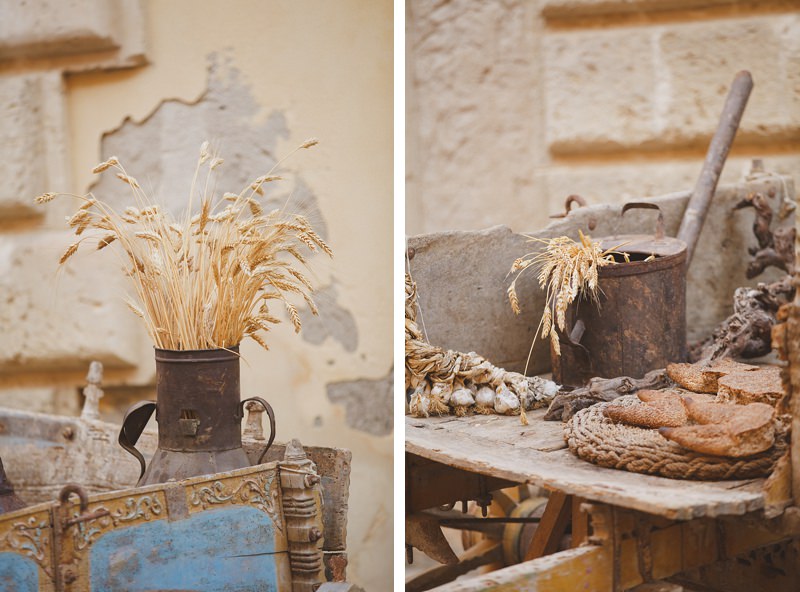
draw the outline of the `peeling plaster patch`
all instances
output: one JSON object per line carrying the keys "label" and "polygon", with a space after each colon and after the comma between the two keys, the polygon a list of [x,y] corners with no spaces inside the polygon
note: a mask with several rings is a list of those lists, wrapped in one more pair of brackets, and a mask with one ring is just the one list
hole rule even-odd
{"label": "peeling plaster patch", "polygon": [[[217,169],[216,194],[228,191],[238,192],[256,177],[269,171],[283,153],[277,154],[279,142],[290,137],[287,119],[281,111],[272,111],[263,121],[259,121],[262,108],[230,58],[214,53],[209,56],[208,88],[197,102],[191,104],[175,99],[165,100],[141,122],[127,119],[116,129],[104,134],[101,153],[104,160],[115,154],[119,157],[129,174],[135,177],[147,195],[177,214],[185,208],[202,141],[208,140],[226,162]],[[317,197],[298,175],[271,186],[266,198],[266,206],[282,207],[289,200],[289,208],[307,216],[321,236],[326,237],[327,231],[319,209]],[[123,209],[132,203],[131,189],[107,172],[89,189],[116,208]],[[203,174],[199,184],[201,188],[205,178]],[[298,159],[300,169],[303,159]]]}
{"label": "peeling plaster patch", "polygon": [[356,350],[358,343],[358,331],[354,316],[349,310],[344,308],[337,303],[337,291],[335,283],[315,291],[314,300],[319,310],[319,316],[314,316],[310,314],[303,316],[303,328],[301,335],[304,340],[315,345],[321,345],[329,336],[342,344],[346,351],[351,352]]}
{"label": "peeling plaster patch", "polygon": [[377,436],[385,436],[391,434],[393,427],[392,393],[393,389],[393,374],[391,370],[386,376],[377,380],[363,379],[333,383],[327,385],[327,394],[330,401],[335,404],[343,404],[345,409],[345,421],[349,427]]}

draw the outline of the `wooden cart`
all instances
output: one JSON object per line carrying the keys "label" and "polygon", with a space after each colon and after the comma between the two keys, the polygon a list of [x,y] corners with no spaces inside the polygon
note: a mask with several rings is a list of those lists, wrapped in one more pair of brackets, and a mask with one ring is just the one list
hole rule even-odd
{"label": "wooden cart", "polygon": [[[0,409],[0,456],[17,494],[29,506],[0,516],[0,589],[10,592],[115,590],[236,591],[348,592],[358,588],[345,583],[346,553],[345,546],[350,457],[349,450],[301,446],[298,441],[271,447],[265,463],[244,469],[145,487],[135,487],[140,465],[116,443],[119,426],[91,419],[62,417]],[[252,416],[243,443],[251,461],[255,463],[265,446],[258,419]],[[155,450],[155,435],[146,431],[137,445],[147,457]]]}
{"label": "wooden cart", "polygon": [[[704,591],[800,590],[800,509],[791,505],[791,472],[800,473],[791,463],[780,463],[770,480],[703,482],[669,479],[602,468],[578,459],[565,446],[562,422],[543,422],[544,410],[528,412],[529,425],[522,425],[518,417],[479,415],[468,417],[406,418],[406,493],[407,539],[445,562],[407,580],[408,591],[549,590],[623,590],[667,578]],[[416,281],[427,334],[431,343],[462,351],[473,350],[502,366],[519,371],[536,325],[534,318],[516,319],[504,310],[503,277],[516,256],[524,252],[524,238],[501,228],[478,232],[431,235],[410,239],[411,271]],[[752,216],[735,218],[732,205],[756,190],[781,203],[793,203],[794,193],[790,179],[764,176],[718,190],[696,256],[715,258],[717,269],[689,272],[688,306],[704,301],[705,309],[690,309],[690,339],[701,336],[729,313],[719,307],[744,280]],[[583,208],[537,234],[544,237],[597,229],[594,237],[627,230],[612,226],[618,210],[609,206]],[[448,557],[446,544],[437,527],[444,525],[480,532],[465,539],[470,545],[460,557]],[[800,322],[796,307],[790,314],[786,341],[794,374],[800,379]],[[675,194],[655,199],[667,214],[668,230],[676,226],[689,194]],[[506,493],[522,485],[543,488],[547,496],[536,510]],[[447,508],[464,499],[484,508],[492,501],[488,518]],[[549,356],[544,346],[534,351],[533,371],[546,372]],[[533,295],[522,308],[541,311],[542,295]],[[452,581],[479,566],[489,566],[493,571]],[[470,299],[454,297],[460,290],[469,290]]]}

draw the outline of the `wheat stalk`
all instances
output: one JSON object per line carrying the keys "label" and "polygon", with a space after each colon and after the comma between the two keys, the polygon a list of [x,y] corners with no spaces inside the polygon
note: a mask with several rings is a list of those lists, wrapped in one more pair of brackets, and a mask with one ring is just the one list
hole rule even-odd
{"label": "wheat stalk", "polygon": [[516,259],[513,263],[509,274],[515,274],[507,292],[512,310],[517,314],[521,312],[516,286],[517,279],[528,269],[533,269],[536,273],[539,285],[545,292],[545,307],[534,338],[534,344],[537,337],[549,338],[556,356],[561,354],[557,330],[564,331],[566,327],[566,312],[570,305],[582,294],[596,302],[598,290],[598,269],[615,263],[614,255],[622,244],[607,250],[602,249],[599,242],[594,242],[579,230],[579,243],[565,236],[549,239],[541,239],[529,236],[529,241],[541,244],[544,248]]}
{"label": "wheat stalk", "polygon": [[[116,156],[94,167],[93,172],[99,174],[110,170],[131,189],[134,203],[121,213],[92,195],[76,196],[83,203],[67,222],[77,235],[86,234],[66,249],[59,262],[63,264],[78,251],[84,241],[93,237],[92,245],[96,250],[115,249],[125,262],[135,293],[126,303],[132,312],[143,319],[155,346],[162,349],[183,350],[231,348],[248,336],[268,350],[263,333],[280,320],[271,314],[268,301],[280,300],[296,332],[301,328],[300,314],[289,298],[301,298],[312,314],[317,314],[311,281],[295,266],[308,266],[302,248],[332,256],[332,250],[313,229],[305,217],[280,209],[266,214],[257,197],[263,193],[261,185],[282,179],[273,173],[286,157],[238,193],[226,193],[216,199],[208,187],[214,187],[213,177],[224,160],[210,153],[207,141],[202,147],[192,182],[187,208],[177,219],[145,195],[138,182],[127,173]],[[47,203],[63,193],[46,193],[36,198],[36,203]],[[318,141],[311,139],[298,146],[292,153],[315,145]],[[203,169],[207,169],[204,187],[200,190],[199,179]],[[196,193],[200,198],[199,212],[192,208]]]}

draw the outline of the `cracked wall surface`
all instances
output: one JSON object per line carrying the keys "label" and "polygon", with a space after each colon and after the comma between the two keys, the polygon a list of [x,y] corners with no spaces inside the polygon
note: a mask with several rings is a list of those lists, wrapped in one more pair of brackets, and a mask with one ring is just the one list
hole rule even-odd
{"label": "cracked wall surface", "polygon": [[349,427],[377,436],[385,436],[391,434],[393,426],[392,404],[393,374],[391,370],[386,376],[376,380],[361,379],[354,381],[339,382],[327,385],[327,395],[331,402],[342,405],[345,413],[345,421]]}
{"label": "cracked wall surface", "polygon": [[90,171],[98,161],[115,154],[148,192],[177,212],[186,199],[200,144],[208,138],[225,160],[218,183],[220,191],[237,190],[309,137],[318,137],[321,145],[295,155],[282,166],[287,180],[268,189],[267,202],[302,212],[336,252],[334,260],[313,257],[311,279],[318,288],[319,318],[301,309],[305,327],[298,337],[285,322],[268,333],[269,353],[252,342],[242,345],[242,395],[266,397],[276,411],[278,440],[300,439],[304,444],[350,448],[353,452],[350,494],[348,533],[349,579],[367,589],[390,589],[392,554],[392,437],[387,370],[392,364],[392,2],[304,2],[272,5],[254,0],[238,1],[236,12],[214,1],[96,0],[49,4],[50,15],[29,12],[36,3],[8,0],[0,26],[0,171],[6,179],[0,198],[0,405],[76,415],[89,361],[99,359],[106,367],[101,411],[107,419],[119,421],[122,410],[135,400],[152,397],[154,381],[153,349],[143,329],[121,301],[129,288],[113,255],[82,250],[61,270],[56,262],[71,238],[63,218],[74,208],[67,198],[39,207],[31,199],[45,191],[92,192],[115,205],[129,205],[128,188],[112,177],[94,177]]}
{"label": "cracked wall surface", "polygon": [[738,70],[749,69],[756,83],[720,182],[738,182],[753,158],[763,158],[768,171],[799,177],[800,169],[800,9],[794,1],[692,0],[508,0],[503,2],[410,0],[406,4],[407,233],[411,235],[446,230],[475,230],[506,223],[519,232],[546,226],[550,214],[562,213],[566,196],[579,193],[591,204],[612,203],[692,189],[700,172],[706,148],[717,125],[727,91]]}

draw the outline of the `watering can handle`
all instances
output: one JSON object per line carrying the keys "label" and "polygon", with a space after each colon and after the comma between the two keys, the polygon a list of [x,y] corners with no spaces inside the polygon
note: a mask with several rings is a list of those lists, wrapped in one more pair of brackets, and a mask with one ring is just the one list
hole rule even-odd
{"label": "watering can handle", "polygon": [[251,401],[259,403],[267,413],[269,419],[270,429],[270,434],[266,446],[260,456],[257,464],[261,464],[264,457],[274,441],[276,428],[274,412],[269,404],[263,398],[257,397],[251,397],[241,401],[239,405],[239,412],[240,418],[244,418],[244,406],[246,403]]}
{"label": "watering can handle", "polygon": [[126,412],[119,435],[118,441],[122,448],[134,456],[140,462],[140,472],[139,479],[143,477],[146,467],[144,456],[135,448],[135,446],[145,427],[156,408],[156,401],[141,401],[131,406]]}
{"label": "watering can handle", "polygon": [[658,216],[656,224],[656,229],[654,238],[657,240],[663,239],[665,235],[665,224],[663,212],[657,204],[649,202],[629,202],[624,205],[621,212],[623,216],[627,210],[634,209],[654,209],[658,211]]}

